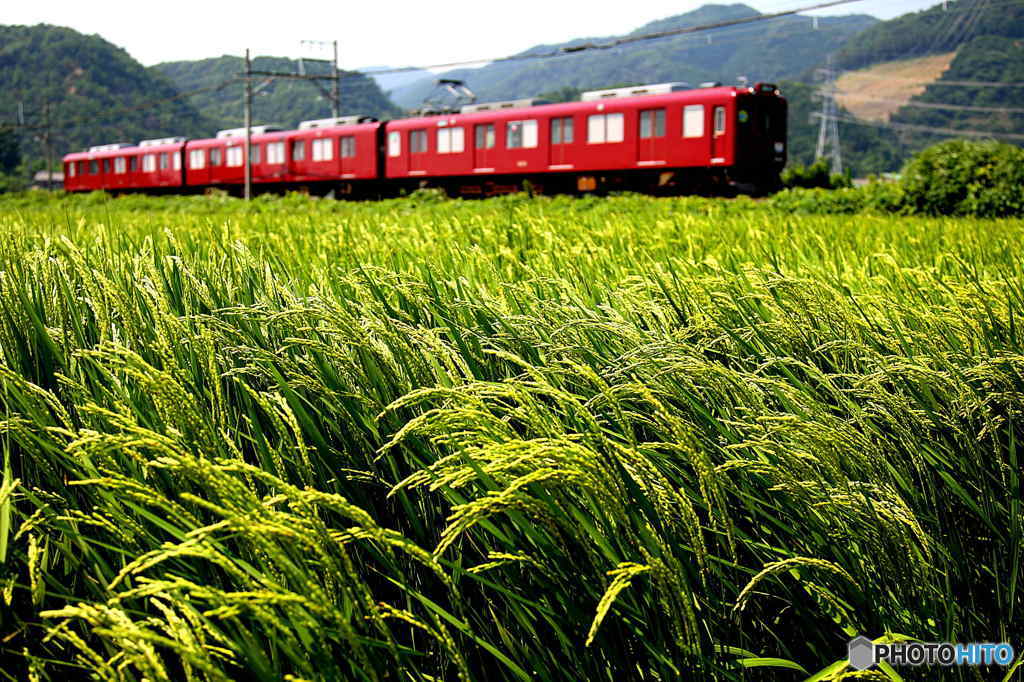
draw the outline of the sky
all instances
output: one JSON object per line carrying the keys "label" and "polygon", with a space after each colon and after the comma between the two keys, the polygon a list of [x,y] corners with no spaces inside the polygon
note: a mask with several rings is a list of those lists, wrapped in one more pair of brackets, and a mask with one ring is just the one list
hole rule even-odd
{"label": "sky", "polygon": [[[556,43],[579,37],[616,35],[629,32],[649,22],[689,11],[709,2],[702,0],[641,0],[603,5],[594,0],[523,0],[491,4],[475,0],[448,0],[444,3],[414,2],[307,2],[274,6],[294,8],[289,11],[262,11],[255,3],[244,5],[206,0],[178,0],[172,4],[99,0],[48,0],[40,2],[8,2],[0,14],[0,24],[11,25],[45,23],[69,27],[86,34],[97,34],[120,47],[146,66],[166,61],[192,60],[229,54],[242,56],[248,47],[254,55],[331,58],[330,46],[320,50],[301,41],[339,41],[339,65],[347,70],[376,66],[417,66],[496,57],[515,53],[537,44]],[[859,0],[811,13],[820,15],[869,14],[885,19],[932,6],[941,0]],[[746,3],[765,14],[811,6],[822,0],[750,0]],[[715,0],[716,4],[730,4],[736,0]]]}

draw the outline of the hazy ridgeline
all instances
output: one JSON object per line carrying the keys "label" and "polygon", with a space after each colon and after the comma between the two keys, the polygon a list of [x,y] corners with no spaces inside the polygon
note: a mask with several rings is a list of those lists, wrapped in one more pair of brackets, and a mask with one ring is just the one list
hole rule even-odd
{"label": "hazy ridgeline", "polygon": [[[422,198],[363,204],[289,198],[242,204],[214,199],[78,199],[0,202],[0,437],[5,465],[0,490],[0,667],[5,677],[144,679],[560,680],[799,679],[831,667],[820,679],[840,678],[850,637],[910,636],[928,641],[1010,641],[1020,648],[1024,625],[1020,443],[1024,435],[1022,222],[855,216],[792,217],[748,201],[511,198],[463,203]],[[923,679],[1000,679],[1006,669],[918,672]]]}

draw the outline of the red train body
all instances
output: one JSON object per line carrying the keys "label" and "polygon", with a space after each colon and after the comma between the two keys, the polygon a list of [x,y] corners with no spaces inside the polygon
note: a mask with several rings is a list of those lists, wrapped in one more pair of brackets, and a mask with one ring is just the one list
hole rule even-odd
{"label": "red train body", "polygon": [[[759,84],[753,87],[714,87],[679,90],[658,86],[588,93],[589,101],[521,106],[509,102],[464,107],[462,112],[380,122],[358,118],[306,122],[297,130],[252,129],[251,142],[253,184],[259,189],[300,189],[374,195],[427,186],[443,187],[453,194],[485,195],[518,190],[526,179],[539,191],[583,191],[626,189],[684,192],[726,186],[774,187],[786,159],[786,103],[773,84]],[[244,129],[219,133],[217,139],[147,141],[136,147],[111,145],[65,156],[65,188],[70,191],[201,191],[216,187],[238,192],[244,182]]]}

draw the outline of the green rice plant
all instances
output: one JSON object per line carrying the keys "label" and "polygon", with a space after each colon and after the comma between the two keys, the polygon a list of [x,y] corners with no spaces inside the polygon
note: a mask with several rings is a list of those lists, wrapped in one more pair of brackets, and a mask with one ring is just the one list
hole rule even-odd
{"label": "green rice plant", "polygon": [[5,457],[0,489],[0,667],[6,678],[479,680],[858,679],[1011,678],[1012,669],[875,670],[853,674],[845,664],[846,641],[856,635],[942,641],[1020,641],[1023,521],[1020,471],[1024,362],[1018,328],[1024,297],[1020,221],[868,216],[795,216],[750,200],[507,197],[475,202],[428,199],[351,204],[294,196],[245,204],[222,197],[26,197],[0,197],[0,436]]}

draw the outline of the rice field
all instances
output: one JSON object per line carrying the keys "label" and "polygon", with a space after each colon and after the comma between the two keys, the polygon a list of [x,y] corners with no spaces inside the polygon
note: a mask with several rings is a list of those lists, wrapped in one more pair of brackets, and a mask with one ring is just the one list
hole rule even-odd
{"label": "rice field", "polygon": [[1024,221],[790,215],[748,200],[511,197],[464,203],[426,195],[379,203],[347,203],[291,197],[242,203],[220,198],[0,198],[0,673],[9,680],[660,680],[1017,679],[1009,668],[881,669],[855,674],[846,667],[846,642],[859,633],[880,641],[1010,642],[1023,649],[1021,444],[1024,439]]}

